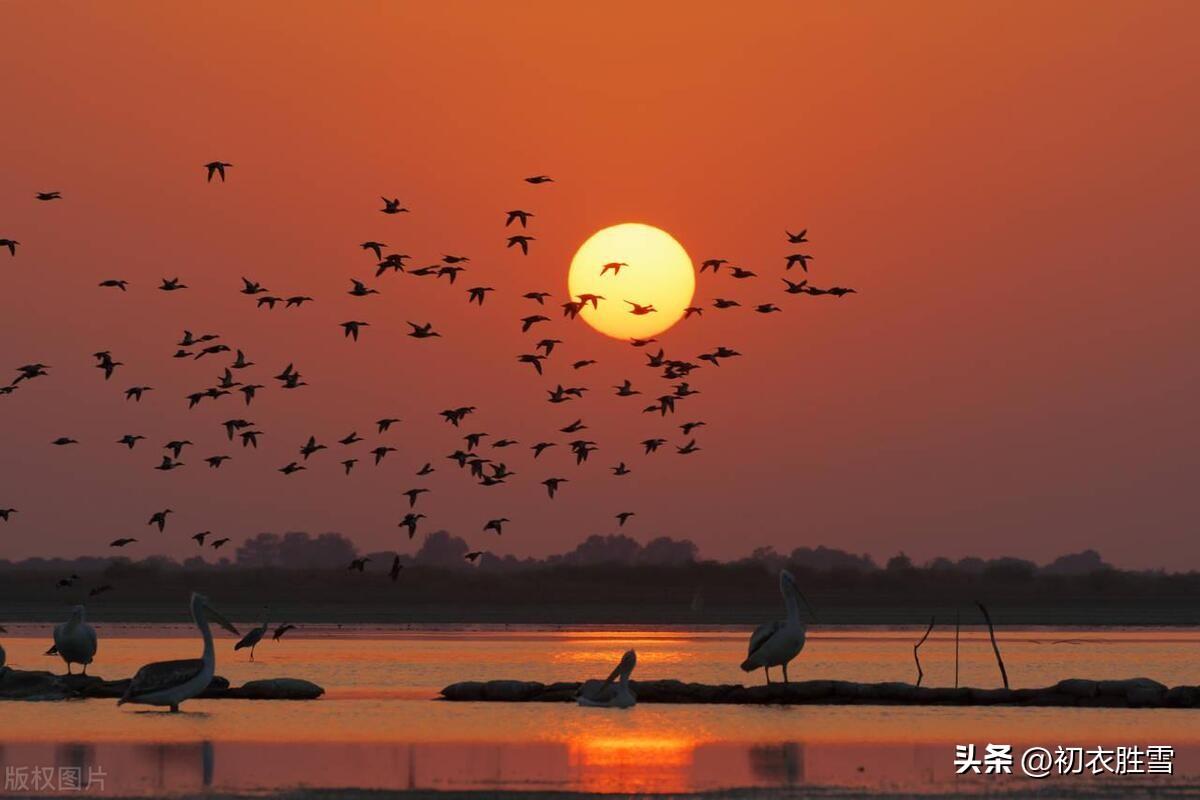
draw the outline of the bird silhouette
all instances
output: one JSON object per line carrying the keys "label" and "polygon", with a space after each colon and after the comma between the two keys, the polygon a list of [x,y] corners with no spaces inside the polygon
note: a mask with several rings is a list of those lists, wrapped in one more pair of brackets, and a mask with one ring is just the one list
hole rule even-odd
{"label": "bird silhouette", "polygon": [[363,574],[366,564],[372,560],[368,557],[362,557],[360,558],[353,558],[348,567],[348,571],[357,571]]}
{"label": "bird silhouette", "polygon": [[369,326],[369,322],[357,321],[347,321],[340,324],[344,332],[344,337],[351,337],[354,341],[358,341],[360,329],[363,327]]}
{"label": "bird silhouette", "polygon": [[483,554],[483,551],[471,551],[464,554],[464,559],[469,561],[473,563]]}
{"label": "bird silhouette", "polygon": [[765,303],[763,304],[756,305],[754,310],[758,313],[765,314],[781,312],[782,311],[779,307],[772,303]]}
{"label": "bird silhouette", "polygon": [[225,545],[230,541],[230,537],[225,537],[214,540],[211,544],[212,549],[219,549]]}
{"label": "bird silhouette", "polygon": [[735,300],[719,298],[715,298],[713,302],[714,307],[718,309],[726,309],[740,306],[740,303]]}
{"label": "bird silhouette", "polygon": [[623,511],[615,515],[616,518],[620,527],[624,526],[628,519],[635,515],[635,512],[627,511]]}
{"label": "bird silhouette", "polygon": [[119,538],[110,542],[110,547],[116,548],[120,548],[139,541],[135,538]]}
{"label": "bird silhouette", "polygon": [[805,243],[809,241],[806,237],[807,229],[803,229],[798,233],[794,234],[789,231],[785,230],[785,234],[789,243],[794,244]]}
{"label": "bird silhouette", "polygon": [[500,518],[490,519],[483,527],[483,531],[493,531],[498,535],[502,535],[503,531],[502,529],[504,524],[510,522],[509,518],[502,517]]}
{"label": "bird silhouette", "polygon": [[431,321],[423,325],[419,325],[410,321],[406,323],[413,329],[407,335],[413,338],[421,339],[441,336],[441,334],[433,330]]}
{"label": "bird silhouette", "polygon": [[397,526],[407,528],[408,532],[408,537],[410,540],[415,537],[417,527],[419,520],[425,518],[424,514],[409,512],[404,517]]}
{"label": "bird silhouette", "polygon": [[524,180],[528,183],[536,185],[552,182],[554,179],[547,175],[534,175],[536,176],[526,177]]}
{"label": "bird silhouette", "polygon": [[385,243],[374,241],[367,241],[362,243],[358,246],[364,250],[369,250],[373,252],[377,262],[383,259],[382,248],[389,246]]}
{"label": "bird silhouette", "polygon": [[489,287],[473,287],[468,290],[468,303],[475,302],[482,306],[484,303],[486,293],[494,291],[493,287],[487,286]]}
{"label": "bird silhouette", "polygon": [[17,508],[8,507],[10,508],[0,508],[0,520],[7,522],[10,520],[10,516],[15,513],[19,513]]}
{"label": "bird silhouette", "polygon": [[117,440],[117,444],[122,444],[126,446],[130,449],[133,449],[137,442],[145,438],[144,436],[140,435],[125,434],[121,439]]}
{"label": "bird silhouette", "polygon": [[5,238],[0,238],[0,248],[7,247],[10,251],[10,256],[15,256],[17,246],[19,246],[20,242],[16,240]]}
{"label": "bird silhouette", "polygon": [[354,466],[358,460],[356,459],[347,459],[339,462],[341,466],[343,466],[345,475],[349,475]]}
{"label": "bird silhouette", "polygon": [[168,515],[174,512],[169,508],[164,510],[157,512],[152,515],[146,525],[157,525],[159,532],[164,532]]}
{"label": "bird silhouette", "polygon": [[399,555],[398,554],[394,556],[392,564],[389,570],[389,577],[394,582],[398,579],[400,572],[403,568]]}
{"label": "bird silhouette", "polygon": [[195,541],[201,546],[204,546],[204,541],[207,536],[211,535],[211,531],[204,531],[194,534],[191,538]]}
{"label": "bird silhouette", "polygon": [[518,245],[524,255],[528,255],[529,249],[529,242],[535,240],[535,237],[526,235],[517,235],[508,237],[506,248],[511,248]]}
{"label": "bird silhouette", "polygon": [[368,288],[362,281],[355,279],[351,279],[352,287],[347,293],[355,297],[365,297],[372,294],[379,294],[380,292],[376,289]]}
{"label": "bird silhouette", "polygon": [[525,299],[533,300],[540,305],[544,305],[545,298],[550,296],[550,292],[532,291],[524,294],[521,296]]}
{"label": "bird silhouette", "polygon": [[128,281],[121,279],[107,279],[100,282],[98,286],[105,288],[119,288],[122,292],[127,291]]}
{"label": "bird silhouette", "polygon": [[230,162],[214,161],[203,165],[207,171],[207,182],[211,182],[214,176],[219,174],[222,183],[226,181],[226,168],[234,166]]}
{"label": "bird silhouette", "polygon": [[622,267],[626,267],[629,265],[624,262],[610,262],[603,265],[600,272],[600,276],[602,277],[610,271],[613,273],[614,277],[618,276]]}
{"label": "bird silhouette", "polygon": [[757,274],[753,271],[734,266],[730,268],[730,273],[733,278],[738,279],[745,279],[755,277]]}
{"label": "bird silhouette", "polygon": [[539,375],[543,375],[543,370],[541,362],[545,357],[545,356],[537,354],[522,354],[517,357],[518,362],[527,363],[533,366],[535,370]]}
{"label": "bird silhouette", "polygon": [[808,262],[814,258],[810,255],[802,254],[797,253],[797,254],[788,255],[786,258],[786,269],[790,270],[798,262],[805,273],[808,273]]}
{"label": "bird silhouette", "polygon": [[718,272],[720,267],[729,263],[726,259],[709,259],[702,262],[700,272],[702,275],[706,270],[711,269],[714,273]]}
{"label": "bird silhouette", "polygon": [[296,626],[292,624],[281,624],[274,629],[272,637],[272,641],[278,641],[289,631],[296,629]]}
{"label": "bird silhouette", "polygon": [[505,227],[509,227],[514,221],[519,221],[522,228],[527,227],[528,217],[536,216],[531,212],[515,209],[506,212],[506,216]]}
{"label": "bird silhouette", "polygon": [[652,304],[648,305],[643,305],[627,300],[623,301],[631,306],[630,313],[639,316],[646,315],[657,311]]}
{"label": "bird silhouette", "polygon": [[219,468],[224,461],[232,459],[227,455],[218,455],[205,458],[205,462],[208,464],[209,468],[215,469]]}
{"label": "bird silhouette", "polygon": [[182,283],[180,278],[177,277],[172,279],[162,279],[159,288],[162,291],[175,291],[189,288],[186,284]]}
{"label": "bird silhouette", "polygon": [[402,421],[400,418],[382,418],[376,421],[377,430],[381,434],[390,430],[391,426]]}
{"label": "bird silhouette", "polygon": [[61,191],[50,191],[48,192],[40,192],[36,193],[36,199],[42,201],[48,201],[61,199]]}
{"label": "bird silhouette", "polygon": [[385,204],[384,208],[379,210],[383,213],[388,214],[396,214],[409,212],[409,209],[401,206],[401,202],[398,198],[392,199],[385,197],[381,197]]}
{"label": "bird silhouette", "polygon": [[549,498],[554,499],[560,485],[570,480],[563,478],[549,478],[541,482],[545,486],[546,486]]}
{"label": "bird silhouette", "polygon": [[522,325],[521,330],[524,333],[529,331],[532,326],[538,323],[550,321],[549,318],[542,315],[531,315],[522,318],[521,321]]}
{"label": "bird silhouette", "polygon": [[414,488],[401,493],[407,497],[411,508],[415,507],[417,500],[421,494],[428,493],[430,490],[426,488]]}
{"label": "bird silhouette", "polygon": [[370,451],[374,457],[374,464],[377,466],[389,452],[395,452],[397,448],[388,446],[379,446]]}

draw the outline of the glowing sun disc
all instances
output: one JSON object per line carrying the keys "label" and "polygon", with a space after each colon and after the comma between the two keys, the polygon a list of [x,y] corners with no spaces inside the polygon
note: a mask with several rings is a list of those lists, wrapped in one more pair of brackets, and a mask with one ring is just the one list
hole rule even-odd
{"label": "glowing sun disc", "polygon": [[[678,241],[661,229],[641,223],[623,223],[599,230],[582,244],[572,260],[568,277],[568,289],[574,301],[586,293],[603,297],[596,307],[587,303],[580,315],[592,327],[609,336],[624,339],[652,337],[668,329],[680,319],[692,300],[695,288],[695,272],[691,259]],[[644,314],[635,314],[633,304],[655,310]],[[607,264],[623,264],[616,270],[602,271]]]}

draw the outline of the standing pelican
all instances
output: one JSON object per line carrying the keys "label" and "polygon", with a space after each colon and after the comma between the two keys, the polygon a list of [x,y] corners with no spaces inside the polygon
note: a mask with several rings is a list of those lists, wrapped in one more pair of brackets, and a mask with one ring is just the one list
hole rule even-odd
{"label": "standing pelican", "polygon": [[132,703],[170,707],[171,712],[179,712],[179,704],[203,692],[211,683],[215,670],[215,655],[212,636],[209,626],[209,617],[234,635],[240,635],[236,628],[210,606],[207,598],[199,593],[192,593],[190,603],[191,613],[203,639],[203,652],[201,658],[149,663],[138,670],[118,704]]}
{"label": "standing pelican", "polygon": [[806,624],[800,620],[799,601],[803,600],[811,613],[812,609],[807,600],[797,587],[794,577],[786,569],[780,572],[780,590],[785,602],[787,618],[762,624],[755,630],[750,638],[747,659],[740,665],[743,670],[749,672],[762,667],[770,684],[769,670],[770,666],[782,666],[785,684],[788,683],[787,664],[798,655],[804,647],[806,638]]}
{"label": "standing pelican", "polygon": [[83,664],[83,674],[86,675],[86,666],[92,662],[97,650],[97,636],[94,628],[85,621],[85,607],[81,605],[73,607],[69,621],[58,625],[53,629],[53,637],[57,653],[66,663],[69,675],[73,663]]}
{"label": "standing pelican", "polygon": [[[637,659],[635,651],[631,649],[625,652],[621,660],[609,676],[603,681],[593,679],[585,682],[577,694],[577,702],[580,707],[628,708],[636,705],[636,696],[629,684],[630,675],[635,667]],[[614,687],[613,685],[619,678],[619,683]]]}
{"label": "standing pelican", "polygon": [[250,649],[250,661],[254,661],[254,652],[255,648],[265,635],[269,627],[269,623],[266,621],[260,626],[252,629],[234,645],[234,651],[249,647]]}

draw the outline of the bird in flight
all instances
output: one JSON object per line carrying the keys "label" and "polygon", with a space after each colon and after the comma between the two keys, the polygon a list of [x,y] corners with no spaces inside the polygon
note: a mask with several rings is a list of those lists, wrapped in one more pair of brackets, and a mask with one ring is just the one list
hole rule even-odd
{"label": "bird in flight", "polygon": [[425,515],[416,513],[408,512],[398,525],[398,527],[404,527],[408,529],[408,536],[410,540],[415,537],[416,530],[419,520],[425,517]]}
{"label": "bird in flight", "polygon": [[528,332],[533,325],[542,322],[546,322],[550,321],[549,318],[543,315],[531,315],[521,318],[522,327],[521,329],[523,333]]}
{"label": "bird in flight", "polygon": [[226,181],[226,168],[234,166],[230,162],[214,161],[203,165],[207,170],[207,181],[211,182],[214,176],[219,174],[222,183]]}
{"label": "bird in flight", "polygon": [[550,292],[536,291],[531,291],[522,295],[522,298],[536,301],[540,305],[544,305],[545,298],[550,296]]}
{"label": "bird in flight", "polygon": [[524,255],[528,255],[529,249],[529,242],[535,240],[536,237],[524,235],[515,235],[515,236],[508,237],[506,248],[511,248],[518,245],[521,249]]}
{"label": "bird in flight", "polygon": [[809,241],[806,237],[807,229],[803,229],[798,233],[794,234],[789,231],[785,230],[786,235],[789,243],[794,244],[805,243]]}
{"label": "bird in flight", "polygon": [[403,567],[400,560],[400,556],[398,554],[394,556],[392,564],[389,570],[389,577],[393,582],[397,580]]}
{"label": "bird in flight", "polygon": [[657,311],[652,304],[646,305],[642,305],[626,300],[624,302],[630,305],[631,309],[630,313],[639,316],[646,315]]}
{"label": "bird in flight", "polygon": [[138,541],[136,538],[119,538],[110,542],[110,547],[118,548],[123,547]]}
{"label": "bird in flight", "polygon": [[469,289],[468,290],[468,303],[475,302],[482,306],[484,303],[486,293],[494,291],[494,287],[474,287]]}
{"label": "bird in flight", "polygon": [[766,314],[783,311],[779,307],[772,303],[765,303],[755,306],[755,310],[757,313]]}
{"label": "bird in flight", "polygon": [[490,519],[483,527],[483,531],[493,531],[498,535],[502,535],[502,528],[504,524],[510,521],[508,518],[501,517],[501,518]]}
{"label": "bird in flight", "polygon": [[734,266],[730,268],[730,273],[733,278],[738,279],[745,279],[754,277],[758,274],[753,271]]}
{"label": "bird in flight", "polygon": [[156,525],[161,533],[164,531],[168,515],[174,511],[170,508],[157,512],[153,514],[147,523],[147,525]]}
{"label": "bird in flight", "polygon": [[382,248],[389,246],[385,243],[374,241],[361,242],[360,247],[364,250],[369,250],[374,253],[376,261],[380,261],[383,259]]}
{"label": "bird in flight", "polygon": [[472,551],[464,554],[464,559],[465,559],[473,563],[483,554],[483,551]]}
{"label": "bird in flight", "polygon": [[629,265],[624,262],[610,262],[603,265],[599,276],[603,277],[607,272],[611,271],[615,276],[619,275],[620,269]]}
{"label": "bird in flight", "polygon": [[48,192],[38,192],[36,195],[36,199],[43,201],[48,201],[61,199],[61,191],[50,191]]}
{"label": "bird in flight", "polygon": [[440,333],[433,331],[431,322],[428,322],[423,325],[419,325],[410,321],[407,323],[412,329],[408,336],[420,339],[434,337],[440,337]]}
{"label": "bird in flight", "polygon": [[546,486],[550,500],[553,499],[559,487],[562,483],[569,482],[569,480],[564,478],[549,478],[541,482]]}
{"label": "bird in flight", "polygon": [[230,537],[225,537],[214,540],[211,544],[212,549],[219,549],[230,541]]}
{"label": "bird in flight", "polygon": [[371,560],[369,557],[353,558],[348,568],[349,571],[357,571],[361,573],[365,571],[365,566]]}
{"label": "bird in flight", "polygon": [[514,221],[519,221],[522,228],[527,227],[528,218],[534,216],[534,213],[518,209],[506,211],[507,219],[506,217],[505,227],[509,227]]}
{"label": "bird in flight", "polygon": [[398,198],[392,199],[385,197],[381,197],[385,204],[384,208],[379,210],[383,213],[388,214],[395,214],[408,212],[409,209],[402,207]]}
{"label": "bird in flight", "polygon": [[160,291],[175,291],[189,288],[189,287],[181,282],[180,278],[176,277],[171,279],[162,279],[159,288]]}
{"label": "bird in flight", "polygon": [[813,256],[804,254],[796,254],[788,255],[786,258],[786,269],[790,270],[798,262],[805,273],[808,273],[808,261],[813,260]]}
{"label": "bird in flight", "polygon": [[359,321],[347,321],[340,324],[344,331],[344,337],[351,337],[354,341],[358,341],[360,329],[363,327],[369,326],[369,322]]}
{"label": "bird in flight", "polygon": [[709,259],[702,262],[700,271],[702,275],[707,269],[711,269],[716,274],[719,270],[720,266],[730,263],[725,259]]}
{"label": "bird in flight", "polygon": [[534,175],[536,176],[526,177],[524,180],[528,183],[535,185],[544,184],[544,183],[553,182],[554,179],[547,175]]}
{"label": "bird in flight", "polygon": [[0,519],[6,522],[10,520],[10,515],[14,513],[18,513],[18,509],[9,507],[10,508],[0,508]]}
{"label": "bird in flight", "polygon": [[615,515],[616,518],[620,527],[623,527],[627,520],[631,517],[635,515],[635,512],[627,511],[623,511]]}
{"label": "bird in flight", "polygon": [[352,279],[352,289],[347,292],[349,295],[357,297],[364,297],[373,294],[379,294],[379,290],[368,288],[363,282],[356,279]]}
{"label": "bird in flight", "polygon": [[118,288],[122,291],[127,291],[128,281],[121,279],[106,279],[98,284],[99,287],[106,288]]}
{"label": "bird in flight", "polygon": [[392,425],[401,422],[402,420],[398,418],[383,418],[376,421],[377,428],[379,433],[383,433],[389,430]]}

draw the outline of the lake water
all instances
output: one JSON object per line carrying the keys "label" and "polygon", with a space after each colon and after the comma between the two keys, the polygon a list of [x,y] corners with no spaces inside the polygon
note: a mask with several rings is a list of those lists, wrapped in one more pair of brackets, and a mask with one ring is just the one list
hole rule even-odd
{"label": "lake water", "polygon": [[[1170,745],[1175,748],[1174,776],[1049,779],[1062,789],[1132,786],[1200,786],[1200,710],[1168,710],[824,706],[782,707],[641,705],[626,711],[583,709],[571,704],[478,704],[435,701],[439,688],[454,681],[512,678],[546,681],[603,677],[630,646],[639,652],[635,678],[725,683],[762,681],[737,669],[746,649],[746,631],[713,629],[400,629],[305,626],[259,648],[252,664],[224,633],[218,641],[218,671],[236,684],[250,679],[286,676],[309,679],[327,688],[326,697],[314,702],[193,701],[178,716],[100,700],[47,703],[0,702],[0,771],[69,766],[105,774],[86,794],[160,796],[173,793],[268,792],[306,788],[472,791],[685,792],[755,788],[766,794],[821,788],[879,793],[1018,790],[1045,786],[1022,776],[955,776],[954,744],[1005,743],[1017,747]],[[1200,683],[1200,630],[1127,630],[1003,630],[999,640],[1013,687],[1042,686],[1066,677],[1113,678],[1148,676],[1170,685]],[[793,680],[826,678],[868,681],[915,680],[912,647],[921,630],[820,630],[811,632],[808,645],[791,670]],[[104,625],[93,675],[125,678],[147,661],[198,656],[199,637],[185,626]],[[61,661],[41,655],[49,643],[48,626],[10,625],[4,640],[10,667],[62,671]],[[960,642],[960,682],[974,687],[1001,685],[986,633],[971,629]],[[926,685],[954,685],[954,634],[941,629],[921,649]]]}

